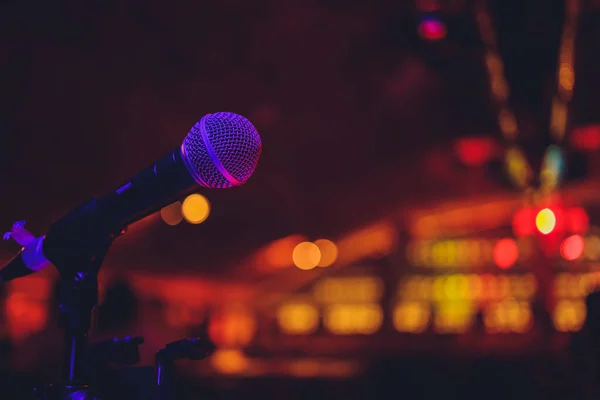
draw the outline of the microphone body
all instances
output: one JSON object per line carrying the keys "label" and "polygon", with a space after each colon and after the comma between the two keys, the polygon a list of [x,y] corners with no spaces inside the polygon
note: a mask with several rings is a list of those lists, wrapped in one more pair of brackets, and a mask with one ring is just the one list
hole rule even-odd
{"label": "microphone body", "polygon": [[253,173],[261,153],[262,143],[254,126],[244,117],[231,113],[222,112],[204,116],[190,131],[180,146],[146,168],[111,192],[99,198],[93,198],[51,225],[46,235],[26,243],[20,253],[0,271],[0,282],[17,278],[39,270],[52,263],[56,266],[62,276],[67,277],[77,273],[78,266],[89,265],[98,254],[107,249],[110,244],[128,225],[145,217],[201,187],[212,188],[227,188],[243,184]]}
{"label": "microphone body", "polygon": [[115,237],[130,224],[143,218],[197,189],[198,185],[187,169],[182,157],[181,150],[177,148],[146,168],[111,192],[99,198],[94,198],[81,205],[59,220],[52,224],[47,234],[24,246],[20,253],[0,271],[0,281],[8,281],[42,269],[51,263],[62,266],[61,274],[73,272],[64,270],[65,266],[73,263],[80,257],[84,257],[103,239],[111,235]]}

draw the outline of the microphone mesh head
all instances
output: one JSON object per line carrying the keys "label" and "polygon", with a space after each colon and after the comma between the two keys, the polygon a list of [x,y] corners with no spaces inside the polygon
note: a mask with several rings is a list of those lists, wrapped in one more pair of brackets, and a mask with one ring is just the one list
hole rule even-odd
{"label": "microphone mesh head", "polygon": [[192,127],[182,144],[182,155],[188,169],[198,184],[210,188],[227,188],[245,183],[254,172],[261,152],[262,145],[260,137],[257,131],[250,121],[244,117],[230,112],[219,112],[205,116]]}

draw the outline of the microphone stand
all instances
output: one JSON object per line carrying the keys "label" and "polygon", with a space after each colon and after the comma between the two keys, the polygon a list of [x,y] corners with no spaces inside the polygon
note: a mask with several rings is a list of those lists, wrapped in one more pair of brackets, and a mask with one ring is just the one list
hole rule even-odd
{"label": "microphone stand", "polygon": [[98,299],[98,273],[105,256],[112,242],[118,236],[111,234],[99,238],[93,246],[88,247],[74,257],[66,257],[55,264],[60,273],[59,291],[60,323],[64,331],[64,354],[62,379],[60,383],[34,389],[34,400],[97,400],[89,394],[89,377],[86,376],[85,359],[88,343],[88,333],[91,327],[93,313],[97,305]]}
{"label": "microphone stand", "polygon": [[175,393],[175,381],[174,372],[175,368],[174,361],[185,359],[194,360],[202,360],[209,356],[215,351],[216,347],[206,333],[201,336],[196,338],[188,338],[179,340],[168,344],[156,354],[155,358],[156,364],[156,383],[158,390],[158,400],[170,400],[176,398]]}

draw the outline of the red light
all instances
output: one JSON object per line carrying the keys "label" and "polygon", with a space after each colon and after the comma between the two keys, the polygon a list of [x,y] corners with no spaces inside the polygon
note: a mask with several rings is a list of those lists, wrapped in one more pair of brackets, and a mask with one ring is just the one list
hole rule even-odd
{"label": "red light", "polygon": [[569,237],[568,237],[562,241],[560,251],[563,258],[569,261],[577,260],[583,253],[584,247],[584,242],[583,238],[579,235],[574,235]]}
{"label": "red light", "polygon": [[445,24],[441,21],[429,18],[425,20],[420,23],[419,28],[419,34],[423,39],[433,41],[441,39],[445,37],[447,32]]}
{"label": "red light", "polygon": [[465,164],[469,166],[480,166],[486,163],[493,155],[495,148],[495,143],[493,139],[485,137],[473,137],[471,138],[462,138],[457,140],[455,144],[455,150],[460,160]]}
{"label": "red light", "polygon": [[515,235],[519,236],[523,236],[534,235],[536,227],[535,224],[536,214],[534,210],[529,208],[523,208],[516,213],[513,218],[513,231]]}
{"label": "red light", "polygon": [[570,136],[572,145],[578,150],[591,151],[595,151],[600,149],[600,125],[589,125],[580,127],[574,129]]}
{"label": "red light", "polygon": [[515,241],[509,238],[505,238],[498,241],[495,245],[493,251],[493,258],[496,264],[500,268],[505,269],[509,268],[514,265],[518,258],[518,247]]}
{"label": "red light", "polygon": [[571,232],[582,233],[587,231],[589,227],[589,218],[586,212],[583,208],[579,207],[575,207],[567,210],[567,229]]}

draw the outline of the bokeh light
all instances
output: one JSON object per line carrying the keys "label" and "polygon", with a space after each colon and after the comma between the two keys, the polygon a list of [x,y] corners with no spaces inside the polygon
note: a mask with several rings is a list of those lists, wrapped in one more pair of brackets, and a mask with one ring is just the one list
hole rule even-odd
{"label": "bokeh light", "polygon": [[263,250],[261,262],[273,269],[280,269],[293,266],[294,265],[292,255],[295,248],[298,244],[304,242],[307,238],[301,235],[295,234],[282,238],[278,239],[268,244]]}
{"label": "bokeh light", "polygon": [[469,301],[446,301],[437,303],[433,318],[433,327],[436,332],[441,334],[458,333],[463,333],[469,329],[473,322],[476,309],[474,303]]}
{"label": "bokeh light", "polygon": [[582,233],[586,232],[589,228],[589,217],[587,213],[584,208],[580,207],[575,207],[567,210],[567,227],[571,232],[576,233]]}
{"label": "bokeh light", "polygon": [[492,157],[496,148],[495,141],[489,137],[462,137],[455,141],[454,149],[461,162],[468,166],[475,167],[481,166],[488,162]]}
{"label": "bokeh light", "polygon": [[439,20],[432,18],[427,18],[420,23],[418,30],[421,37],[426,40],[433,41],[439,40],[445,37],[447,33],[447,29],[445,24]]}
{"label": "bokeh light", "polygon": [[324,327],[333,334],[342,335],[368,335],[377,332],[380,328],[383,322],[383,311],[380,305],[375,303],[366,303],[362,304],[336,304],[326,307],[323,320]]}
{"label": "bokeh light", "polygon": [[161,217],[166,224],[172,226],[178,225],[183,219],[182,210],[182,203],[178,201],[173,203],[162,208],[160,212]]}
{"label": "bokeh light", "polygon": [[203,196],[199,194],[190,194],[183,202],[181,208],[181,212],[186,221],[192,224],[199,224],[205,221],[208,217],[210,213],[210,204],[208,200]]}
{"label": "bokeh light", "polygon": [[573,147],[579,150],[586,151],[597,151],[600,147],[600,125],[593,124],[595,125],[587,125],[578,127],[574,127],[572,132],[569,133],[570,140]]}
{"label": "bokeh light", "polygon": [[379,301],[383,295],[384,288],[384,284],[381,278],[377,276],[359,276],[355,277],[352,276],[348,277],[329,277],[321,279],[314,285],[313,292],[315,298],[320,302],[324,304],[349,303],[374,303]]}
{"label": "bokeh light", "polygon": [[545,208],[539,211],[536,217],[536,226],[540,233],[544,234],[548,234],[552,232],[556,225],[556,217],[553,211],[548,208]]}
{"label": "bokeh light", "polygon": [[[532,178],[533,173],[526,156],[521,149],[514,147],[506,151],[505,162],[506,170],[512,182],[518,187],[523,189],[527,187]],[[509,127],[504,127],[501,122],[501,126],[505,132],[505,137],[508,132]],[[514,132],[516,132],[516,122],[515,126],[510,128],[510,129],[514,128]],[[501,119],[504,114],[500,114]]]}
{"label": "bokeh light", "polygon": [[552,316],[553,323],[557,331],[562,332],[576,332],[580,330],[585,320],[587,313],[586,305],[584,300],[574,299],[564,299],[557,303]]}
{"label": "bokeh light", "polygon": [[299,269],[305,270],[309,270],[314,268],[320,263],[321,259],[321,252],[318,246],[311,242],[302,242],[295,247],[293,251],[292,256],[294,263]]}
{"label": "bokeh light", "polygon": [[33,276],[29,276],[16,279],[7,284],[7,289],[4,309],[0,309],[5,319],[0,327],[0,334],[8,334],[9,338],[15,343],[20,343],[34,335],[44,331],[45,327],[50,321],[50,313],[49,304],[51,300],[53,286],[51,280],[43,277]]}
{"label": "bokeh light", "polygon": [[282,305],[277,312],[277,317],[278,323],[283,332],[290,334],[304,335],[313,333],[318,328],[319,322],[319,311],[314,305],[306,302],[298,302],[296,303],[290,303]]}
{"label": "bokeh light", "polygon": [[239,374],[246,370],[250,366],[250,361],[248,358],[240,349],[233,348],[231,349],[217,349],[211,357],[211,364],[214,369],[224,374]]}
{"label": "bokeh light", "polygon": [[530,302],[519,302],[512,298],[508,298],[498,302],[490,303],[486,308],[484,314],[484,323],[486,331],[490,333],[512,332],[521,333],[525,332],[531,329],[533,322]]}
{"label": "bokeh light", "polygon": [[509,238],[499,240],[494,246],[493,255],[494,261],[499,268],[505,269],[509,268],[514,265],[518,258],[519,253],[517,244],[514,240]]}
{"label": "bokeh light", "polygon": [[423,332],[429,324],[431,316],[431,311],[429,306],[423,302],[403,302],[396,305],[393,311],[393,324],[395,329],[400,332],[417,333]]}
{"label": "bokeh light", "polygon": [[327,239],[319,239],[314,241],[314,244],[319,248],[321,255],[320,261],[316,266],[322,267],[326,267],[330,266],[335,262],[337,258],[338,252],[337,246],[331,241]]}
{"label": "bokeh light", "polygon": [[573,235],[564,239],[561,244],[560,251],[562,257],[566,260],[572,261],[578,259],[583,254],[584,248],[584,242],[583,238],[579,235]]}
{"label": "bokeh light", "polygon": [[584,255],[587,260],[591,260],[595,261],[600,259],[600,237],[593,235],[589,235],[584,240]]}
{"label": "bokeh light", "polygon": [[246,345],[252,341],[256,332],[257,326],[256,318],[251,311],[242,305],[235,305],[216,312],[211,316],[208,326],[208,334],[210,338],[216,345],[225,347],[242,346]]}
{"label": "bokeh light", "polygon": [[535,230],[535,225],[536,215],[534,210],[530,208],[522,208],[515,213],[513,219],[513,231],[515,235],[520,236],[525,236],[534,234]]}

